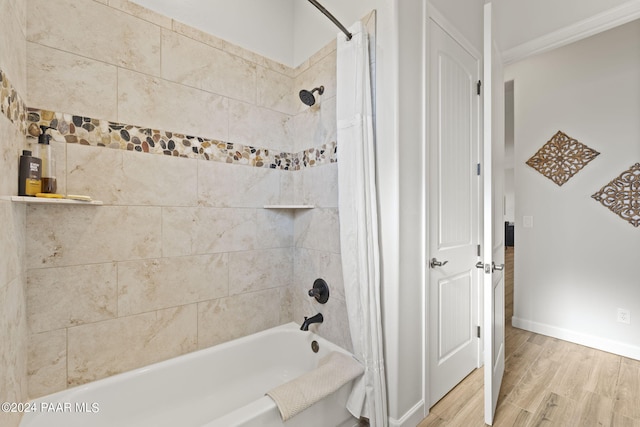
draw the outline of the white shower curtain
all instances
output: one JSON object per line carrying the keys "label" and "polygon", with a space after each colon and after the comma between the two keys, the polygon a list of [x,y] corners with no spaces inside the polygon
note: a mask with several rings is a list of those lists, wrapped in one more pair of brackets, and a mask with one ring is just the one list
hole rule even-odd
{"label": "white shower curtain", "polygon": [[349,323],[355,356],[365,365],[365,373],[355,384],[348,403],[348,410],[355,416],[369,418],[371,427],[387,426],[386,390],[383,355],[380,298],[380,274],[378,236],[377,201],[375,179],[374,141],[368,35],[362,23],[357,21],[349,30],[354,36],[349,42],[343,34],[338,35],[337,50],[337,148],[339,183],[339,211],[342,266]]}

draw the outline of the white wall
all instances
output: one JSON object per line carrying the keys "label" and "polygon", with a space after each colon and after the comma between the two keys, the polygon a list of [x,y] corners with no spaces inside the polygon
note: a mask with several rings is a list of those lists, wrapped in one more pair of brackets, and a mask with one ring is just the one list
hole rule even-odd
{"label": "white wall", "polygon": [[[515,132],[516,230],[514,325],[524,328],[634,357],[640,357],[640,335],[637,330],[640,317],[640,231],[589,197],[640,159],[640,78],[640,20],[559,49],[524,60],[507,68],[505,77],[515,81]],[[525,164],[526,160],[559,130],[602,153],[561,188]],[[617,307],[631,310],[631,325],[616,323]],[[522,228],[522,216],[533,216],[533,228]]]}
{"label": "white wall", "polygon": [[[384,206],[389,198],[394,198],[396,210],[388,212],[390,221],[386,222],[387,234],[383,236],[383,267],[386,276],[389,261],[397,262],[397,271],[393,276],[385,277],[385,339],[389,349],[397,350],[397,366],[390,366],[388,377],[392,389],[398,389],[397,412],[409,417],[413,409],[413,415],[423,415],[426,408],[412,406],[420,403],[424,406],[422,384],[424,355],[422,346],[424,310],[423,306],[425,285],[424,270],[426,231],[424,217],[425,182],[422,178],[424,174],[424,142],[423,125],[424,111],[423,99],[417,95],[424,92],[424,59],[426,52],[423,35],[426,20],[422,2],[401,0],[397,10],[398,28],[398,78],[396,90],[398,94],[397,141],[385,149],[396,151],[398,166],[393,177],[385,177],[384,166],[379,167],[379,182],[389,179],[398,186],[394,194],[390,188],[384,193],[385,187],[381,186],[380,205]],[[403,425],[414,425],[408,422]]]}

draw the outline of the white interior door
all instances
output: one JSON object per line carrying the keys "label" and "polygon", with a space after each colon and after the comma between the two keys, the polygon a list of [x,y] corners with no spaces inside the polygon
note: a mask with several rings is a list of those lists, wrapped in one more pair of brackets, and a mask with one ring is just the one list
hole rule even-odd
{"label": "white interior door", "polygon": [[479,60],[467,51],[436,23],[430,21],[429,108],[429,231],[429,320],[429,406],[434,404],[478,366],[478,324],[479,272],[475,267],[478,258],[480,182],[477,170],[480,137],[479,124],[480,97],[477,92],[479,72]]}
{"label": "white interior door", "polygon": [[485,423],[492,426],[505,365],[504,324],[504,227],[503,216],[504,186],[503,169],[504,147],[504,88],[502,68],[499,51],[495,45],[492,24],[492,4],[487,2],[484,6],[484,35],[483,52],[484,64],[483,73],[484,77],[483,118],[483,178],[483,271],[484,361]]}

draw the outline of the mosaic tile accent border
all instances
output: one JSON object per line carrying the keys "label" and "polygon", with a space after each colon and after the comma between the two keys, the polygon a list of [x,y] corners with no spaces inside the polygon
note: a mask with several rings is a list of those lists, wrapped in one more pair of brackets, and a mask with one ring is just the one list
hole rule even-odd
{"label": "mosaic tile accent border", "polygon": [[24,102],[15,89],[4,72],[0,68],[0,112],[19,128],[20,132],[25,133],[27,125],[26,116],[26,107]]}
{"label": "mosaic tile accent border", "polygon": [[275,169],[295,171],[310,167],[337,162],[337,146],[335,141],[305,150],[297,153],[279,152],[266,148],[240,144],[131,125],[75,115],[33,108],[28,108],[7,77],[4,71],[0,69],[0,112],[18,127],[19,131],[29,137],[37,138],[40,132],[39,125],[52,126],[58,133],[55,139],[78,144],[181,157],[192,158]]}
{"label": "mosaic tile accent border", "polygon": [[559,186],[561,186],[577,173],[596,157],[601,154],[567,135],[563,131],[559,131],[536,152],[526,163]]}
{"label": "mosaic tile accent border", "polygon": [[635,227],[640,227],[640,162],[635,164],[608,183],[597,192],[590,197],[598,201],[604,206]]}
{"label": "mosaic tile accent border", "polygon": [[278,152],[265,148],[246,145],[142,127],[75,115],[32,108],[29,108],[27,118],[27,136],[36,137],[40,134],[39,125],[49,126],[55,129],[60,136],[54,134],[54,139],[85,145],[174,156],[207,160],[284,170],[298,170],[337,161],[337,147],[334,141],[320,147],[308,149],[298,153]]}

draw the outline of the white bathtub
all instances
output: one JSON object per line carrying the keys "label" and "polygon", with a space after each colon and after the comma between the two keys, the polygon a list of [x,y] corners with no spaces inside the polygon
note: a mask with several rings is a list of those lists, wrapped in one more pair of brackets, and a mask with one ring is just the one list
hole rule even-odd
{"label": "white bathtub", "polygon": [[[309,427],[356,426],[357,422],[346,409],[346,403],[352,384],[348,383],[336,392],[284,423],[274,402],[264,393],[269,390],[317,367],[319,360],[331,351],[348,352],[312,333],[300,331],[297,324],[292,323],[162,362],[39,398],[29,403],[32,411],[24,414],[20,427],[147,427],[229,427],[233,426],[254,427],[284,426],[289,427]],[[320,348],[318,353],[312,352],[311,343],[316,340]]]}

